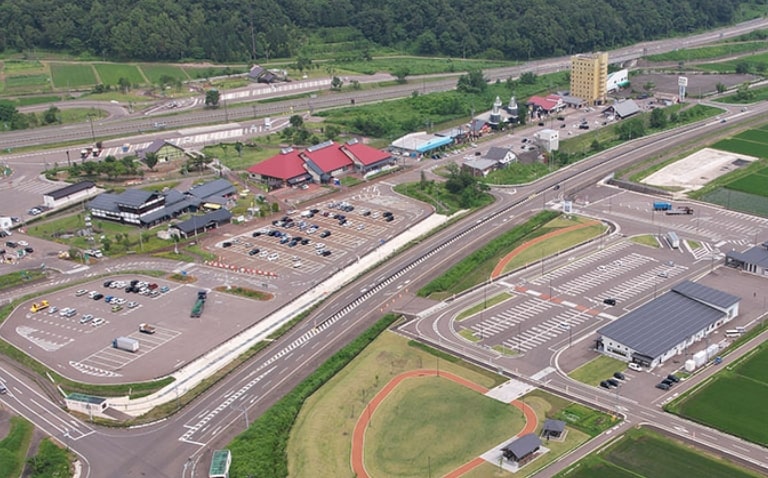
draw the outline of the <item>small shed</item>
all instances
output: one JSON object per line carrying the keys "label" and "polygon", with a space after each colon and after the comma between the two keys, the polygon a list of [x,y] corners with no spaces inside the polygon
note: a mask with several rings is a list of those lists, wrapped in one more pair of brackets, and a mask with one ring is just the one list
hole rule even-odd
{"label": "small shed", "polygon": [[503,457],[508,460],[516,462],[520,464],[530,461],[533,457],[536,451],[538,451],[541,445],[541,441],[537,435],[533,433],[526,434],[506,446],[502,450]]}
{"label": "small shed", "polygon": [[566,424],[564,421],[551,419],[547,419],[544,423],[540,434],[542,438],[548,439],[553,438],[560,438],[564,432]]}

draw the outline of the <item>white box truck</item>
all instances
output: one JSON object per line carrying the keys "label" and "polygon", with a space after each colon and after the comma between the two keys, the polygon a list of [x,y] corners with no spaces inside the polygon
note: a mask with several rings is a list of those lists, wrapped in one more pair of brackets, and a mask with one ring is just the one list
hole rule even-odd
{"label": "white box truck", "polygon": [[119,349],[131,352],[137,352],[139,349],[139,344],[138,340],[132,338],[126,337],[118,337],[113,340],[113,347]]}

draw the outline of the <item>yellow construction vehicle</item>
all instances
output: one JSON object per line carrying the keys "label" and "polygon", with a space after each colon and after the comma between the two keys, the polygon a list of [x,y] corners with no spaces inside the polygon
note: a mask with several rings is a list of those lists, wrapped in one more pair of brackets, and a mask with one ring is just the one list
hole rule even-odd
{"label": "yellow construction vehicle", "polygon": [[39,303],[35,303],[31,306],[30,311],[34,313],[47,308],[49,307],[49,304],[47,300],[43,300]]}

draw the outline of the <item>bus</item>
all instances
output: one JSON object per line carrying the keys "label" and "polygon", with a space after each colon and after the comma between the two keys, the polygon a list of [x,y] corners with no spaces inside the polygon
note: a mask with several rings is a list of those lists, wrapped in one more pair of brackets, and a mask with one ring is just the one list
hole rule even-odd
{"label": "bus", "polygon": [[736,329],[729,329],[725,331],[725,336],[728,338],[732,338],[739,337],[744,333]]}
{"label": "bus", "polygon": [[666,239],[670,246],[674,249],[679,249],[680,245],[680,240],[676,233],[671,231],[666,234]]}

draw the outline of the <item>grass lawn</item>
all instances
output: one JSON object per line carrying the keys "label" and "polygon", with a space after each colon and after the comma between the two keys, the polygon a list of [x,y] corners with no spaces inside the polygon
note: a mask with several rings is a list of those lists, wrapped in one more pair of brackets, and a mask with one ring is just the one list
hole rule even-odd
{"label": "grass lawn", "polygon": [[768,346],[763,345],[757,351],[741,361],[722,370],[710,381],[686,394],[669,404],[667,410],[764,446],[768,445],[768,430],[763,422],[754,418],[763,414],[765,398],[768,394]]}
{"label": "grass lawn", "polygon": [[626,370],[626,363],[619,360],[601,355],[579,367],[568,374],[573,379],[591,385],[597,386],[601,381],[612,377],[613,373]]}
{"label": "grass lawn", "polygon": [[505,266],[503,273],[505,273],[539,260],[543,257],[548,257],[557,254],[569,248],[599,236],[607,229],[607,226],[597,221],[590,219],[578,217],[571,219],[564,217],[559,217],[545,226],[545,229],[554,230],[569,227],[578,224],[585,224],[586,226],[582,228],[566,232],[548,239],[542,242],[535,244],[519,253]]}
{"label": "grass lawn", "polygon": [[650,234],[635,236],[630,238],[631,241],[638,244],[647,246],[655,248],[659,248],[660,244],[654,235]]}
{"label": "grass lawn", "polygon": [[720,101],[724,103],[745,104],[749,104],[754,103],[768,99],[768,87],[762,86],[764,87],[755,87],[748,89],[753,95],[751,98],[739,99],[736,94],[735,94],[720,98]]}
{"label": "grass lawn", "polygon": [[743,154],[755,157],[762,158],[768,157],[768,146],[764,143],[763,143],[741,139],[735,137],[719,141],[712,146],[712,148],[731,152],[739,154]]}
{"label": "grass lawn", "polygon": [[323,475],[339,478],[353,478],[350,462],[351,436],[355,423],[372,397],[393,377],[405,371],[422,368],[437,368],[452,372],[489,388],[496,386],[503,381],[501,377],[437,357],[418,347],[409,345],[409,341],[393,333],[384,332],[346,367],[306,401],[291,432],[287,450],[289,471],[289,476],[302,477],[313,477],[318,475],[318,470],[323,470]]}
{"label": "grass lawn", "polygon": [[361,74],[374,74],[380,72],[387,72],[391,73],[395,70],[401,68],[407,68],[409,75],[421,75],[467,71],[471,69],[481,69],[505,67],[514,65],[514,62],[504,61],[476,60],[467,60],[447,58],[435,58],[401,57],[393,58],[380,57],[365,61],[364,60],[338,63],[335,64],[336,69]]}
{"label": "grass lawn", "polygon": [[408,380],[399,385],[378,408],[366,433],[365,447],[366,467],[371,476],[402,477],[422,477],[429,467],[436,476],[441,476],[509,438],[524,426],[524,419],[521,412],[510,405],[498,401],[443,378],[430,377],[421,379]]}
{"label": "grass lawn", "polygon": [[236,148],[236,144],[223,143],[217,145],[204,147],[203,152],[207,157],[219,159],[227,168],[234,170],[244,170],[275,155],[279,154],[280,148],[276,143],[274,147],[265,147],[261,145],[254,146],[243,144],[239,154]]}
{"label": "grass lawn", "polygon": [[64,89],[94,85],[97,83],[96,77],[93,68],[91,64],[50,63],[52,82],[56,88],[60,88]]}
{"label": "grass lawn", "polygon": [[23,283],[43,277],[44,275],[43,271],[38,269],[31,270],[24,270],[11,272],[1,275],[0,276],[0,290],[11,288]]}
{"label": "grass lawn", "polygon": [[140,67],[147,79],[153,84],[159,84],[161,76],[168,76],[183,81],[190,79],[189,77],[183,69],[177,66],[160,64],[142,64]]}
{"label": "grass lawn", "polygon": [[7,436],[0,441],[0,478],[14,478],[22,476],[26,459],[26,455],[31,441],[34,429],[31,423],[19,417],[12,416],[10,419],[10,430]]}
{"label": "grass lawn", "polygon": [[502,292],[486,299],[479,303],[471,307],[464,310],[458,314],[455,320],[460,321],[479,312],[484,309],[491,307],[515,296],[507,292]]}
{"label": "grass lawn", "polygon": [[125,78],[133,85],[143,84],[147,82],[139,69],[136,65],[107,63],[96,63],[94,66],[100,78],[102,84],[116,86],[120,78]]}

